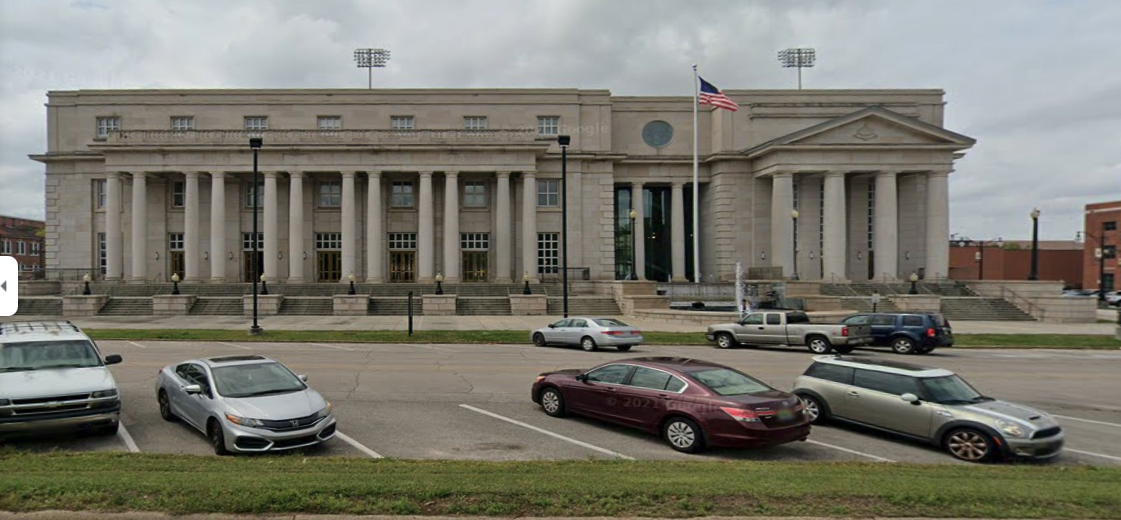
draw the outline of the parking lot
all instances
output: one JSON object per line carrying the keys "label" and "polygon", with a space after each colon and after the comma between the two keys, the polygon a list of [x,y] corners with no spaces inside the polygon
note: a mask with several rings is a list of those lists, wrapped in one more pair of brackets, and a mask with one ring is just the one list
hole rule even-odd
{"label": "parking lot", "polygon": [[[538,373],[563,368],[586,368],[608,360],[655,355],[696,357],[731,365],[786,391],[810,362],[807,351],[796,349],[740,349],[724,351],[715,348],[643,346],[624,354],[610,350],[590,353],[574,349],[500,345],[433,345],[100,341],[102,354],[123,354],[125,363],[111,367],[120,387],[123,403],[122,429],[116,437],[62,436],[10,441],[17,448],[36,450],[113,450],[158,453],[213,454],[204,436],[184,424],[161,421],[152,385],[161,367],[187,359],[232,354],[262,354],[284,362],[333,402],[340,434],[323,447],[302,452],[309,456],[381,457],[504,460],[612,458],[693,460],[888,461],[945,464],[962,464],[934,447],[851,427],[815,426],[808,442],[755,450],[715,450],[693,456],[675,452],[656,437],[579,418],[557,419],[546,416],[529,398],[529,386]],[[1054,463],[1070,465],[1121,465],[1121,383],[1117,377],[1121,364],[1121,351],[995,350],[947,349],[905,360],[955,370],[985,394],[1039,408],[1056,415],[1067,433],[1066,450]],[[900,357],[881,350],[859,350],[855,355]]]}

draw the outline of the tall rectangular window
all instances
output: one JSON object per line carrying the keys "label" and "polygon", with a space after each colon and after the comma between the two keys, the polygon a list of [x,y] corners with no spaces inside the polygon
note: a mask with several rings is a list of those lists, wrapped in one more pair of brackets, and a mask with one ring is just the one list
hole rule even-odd
{"label": "tall rectangular window", "polygon": [[103,276],[107,271],[107,256],[106,233],[97,233],[98,245],[98,263],[100,271]]}
{"label": "tall rectangular window", "polygon": [[559,134],[560,116],[538,116],[538,135],[547,136],[555,136]]}
{"label": "tall rectangular window", "polygon": [[98,117],[96,120],[96,137],[101,138],[107,137],[110,131],[119,131],[121,127],[121,117]]}
{"label": "tall rectangular window", "polygon": [[38,242],[32,242],[31,245],[31,255],[36,256],[40,254],[40,243]]}
{"label": "tall rectangular window", "polygon": [[876,193],[874,181],[870,181],[868,185],[867,225],[867,246],[868,250],[874,250],[874,231],[875,209],[875,201]]}
{"label": "tall rectangular window", "polygon": [[256,190],[254,190],[252,182],[248,182],[244,184],[245,188],[245,208],[252,208],[254,203],[254,193],[256,196],[256,204],[258,208],[263,207],[264,197],[264,183],[259,181]]}
{"label": "tall rectangular window", "polygon": [[559,273],[559,233],[538,233],[538,274],[555,274]]}
{"label": "tall rectangular window", "polygon": [[173,181],[171,184],[171,206],[175,208],[182,208],[185,204],[185,181]]}
{"label": "tall rectangular window", "polygon": [[389,233],[388,238],[388,249],[393,250],[416,250],[417,234],[415,233]]}
{"label": "tall rectangular window", "polygon": [[[242,232],[243,251],[253,251],[253,233],[249,232]],[[263,233],[258,232],[256,238],[259,252],[264,250]]]}
{"label": "tall rectangular window", "polygon": [[17,253],[15,254],[22,255],[27,255],[26,244],[24,241],[18,241],[17,244]]}
{"label": "tall rectangular window", "polygon": [[9,239],[4,239],[0,244],[0,254],[11,255],[11,243]]}
{"label": "tall rectangular window", "polygon": [[328,207],[332,208],[341,206],[341,181],[324,181],[319,184],[319,208]]}
{"label": "tall rectangular window", "polygon": [[244,118],[244,128],[248,131],[263,131],[268,129],[268,118],[264,116],[248,116]]}
{"label": "tall rectangular window", "polygon": [[463,118],[464,122],[464,130],[483,130],[487,129],[487,118],[483,116],[467,116]]}
{"label": "tall rectangular window", "polygon": [[415,130],[415,120],[414,116],[391,116],[391,123],[390,128],[393,130]]}
{"label": "tall rectangular window", "polygon": [[194,118],[190,116],[176,116],[171,118],[171,129],[175,131],[187,131],[195,129],[194,122]]}
{"label": "tall rectangular window", "polygon": [[489,233],[461,233],[461,249],[478,251],[489,250]]}
{"label": "tall rectangular window", "polygon": [[486,200],[486,181],[467,181],[464,186],[464,207],[485,207],[487,203]]}
{"label": "tall rectangular window", "polygon": [[396,207],[412,207],[414,203],[413,181],[395,181],[392,183],[391,200],[391,206]]}
{"label": "tall rectangular window", "polygon": [[317,121],[317,128],[320,130],[341,130],[341,116],[318,116]]}
{"label": "tall rectangular window", "polygon": [[96,208],[99,209],[105,208],[106,204],[106,191],[107,181],[104,179],[98,179],[94,181],[95,195]]}
{"label": "tall rectangular window", "polygon": [[1117,229],[1117,222],[1115,221],[1105,221],[1107,222],[1103,222],[1103,230],[1106,231],[1113,231]]}
{"label": "tall rectangular window", "polygon": [[559,192],[560,180],[550,179],[546,180],[537,180],[538,207],[557,207],[559,204]]}
{"label": "tall rectangular window", "polygon": [[184,233],[168,233],[168,247],[169,251],[180,251],[184,250]]}
{"label": "tall rectangular window", "polygon": [[326,233],[316,233],[316,250],[341,250],[342,242],[341,233],[333,232],[328,232]]}

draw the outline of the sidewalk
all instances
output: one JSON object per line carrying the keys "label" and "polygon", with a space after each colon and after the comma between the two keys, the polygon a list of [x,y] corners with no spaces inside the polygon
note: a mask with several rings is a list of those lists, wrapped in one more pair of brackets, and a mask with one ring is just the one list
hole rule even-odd
{"label": "sidewalk", "polygon": [[[178,316],[164,317],[142,316],[94,316],[69,319],[80,327],[94,329],[248,329],[252,322],[251,318],[236,316]],[[258,319],[259,325],[266,330],[408,330],[408,318],[404,316],[267,316]],[[559,320],[562,316],[414,316],[413,321],[414,330],[522,330],[527,332]],[[956,334],[1082,334],[1113,335],[1117,326],[1112,323],[1063,324],[1032,322],[953,321],[951,324]],[[620,316],[623,321],[647,331],[704,333],[705,325],[678,323]],[[0,318],[0,322],[13,321],[58,320],[59,317],[20,316],[12,318]]]}

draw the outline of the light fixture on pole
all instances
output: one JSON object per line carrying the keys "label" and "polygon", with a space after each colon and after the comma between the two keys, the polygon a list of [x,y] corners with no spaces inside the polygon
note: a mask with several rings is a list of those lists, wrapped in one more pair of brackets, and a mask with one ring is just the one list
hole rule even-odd
{"label": "light fixture on pole", "polygon": [[793,258],[793,273],[791,277],[793,281],[799,280],[797,261],[798,252],[797,247],[797,234],[799,213],[796,209],[791,211],[792,223],[793,223],[792,234],[792,242],[793,250],[792,254]]}
{"label": "light fixture on pole", "polygon": [[916,273],[912,273],[909,278],[911,284],[910,287],[909,294],[916,295],[918,294],[917,285],[919,278]]}
{"label": "light fixture on pole", "polygon": [[815,65],[816,59],[816,52],[814,48],[788,48],[778,52],[778,59],[784,68],[798,68],[798,89],[802,89],[802,68],[811,68]]}
{"label": "light fixture on pole", "polygon": [[1038,280],[1038,222],[1041,211],[1037,208],[1033,208],[1030,214],[1032,221],[1032,237],[1031,266],[1028,278],[1030,281]]}
{"label": "light fixture on pole", "polygon": [[567,228],[567,147],[570,145],[571,139],[569,135],[558,135],[558,143],[561,147],[562,153],[562,173],[561,186],[562,208],[562,273],[563,295],[563,317],[568,318],[569,302],[568,295],[569,291],[568,282]]}
{"label": "light fixture on pole", "polygon": [[390,56],[390,51],[386,49],[376,48],[362,48],[354,50],[354,59],[358,68],[368,68],[368,88],[372,90],[372,68],[384,68],[389,60]]}
{"label": "light fixture on pole", "polygon": [[173,283],[173,289],[171,295],[179,295],[180,293],[178,285],[180,279],[179,275],[176,273],[172,275],[171,279]]}
{"label": "light fixture on pole", "polygon": [[440,272],[437,272],[435,278],[436,284],[436,288],[435,295],[443,295],[444,293],[442,286],[442,281],[443,283],[444,278]]}
{"label": "light fixture on pole", "polygon": [[266,274],[262,273],[260,277],[262,288],[260,294],[263,295],[270,295],[267,287],[267,278]]}
{"label": "light fixture on pole", "polygon": [[82,294],[85,295],[91,295],[90,285],[89,285],[92,278],[88,272],[83,277],[84,284],[84,288]]}
{"label": "light fixture on pole", "polygon": [[[636,259],[635,255],[636,249],[636,240],[635,227],[637,215],[637,210],[631,209],[629,213],[630,223],[631,244],[630,257],[630,274],[628,278],[630,280],[638,280],[635,263]],[[632,193],[632,204],[634,203]]]}
{"label": "light fixture on pole", "polygon": [[258,151],[263,145],[263,137],[250,137],[249,145],[253,152],[253,166],[252,197],[252,249],[253,255],[250,270],[250,277],[252,281],[252,325],[248,333],[255,335],[260,335],[263,331],[258,324],[258,290],[257,283],[260,258],[259,253],[258,212],[259,185],[258,174]]}
{"label": "light fixture on pole", "polygon": [[523,295],[530,295],[532,294],[529,283],[531,278],[527,271],[523,277],[524,284]]}
{"label": "light fixture on pole", "polygon": [[871,296],[872,310],[873,313],[877,312],[878,304],[881,298],[880,294],[876,291],[874,291]]}
{"label": "light fixture on pole", "polygon": [[355,280],[355,276],[352,271],[348,277],[349,284],[348,295],[356,295]]}

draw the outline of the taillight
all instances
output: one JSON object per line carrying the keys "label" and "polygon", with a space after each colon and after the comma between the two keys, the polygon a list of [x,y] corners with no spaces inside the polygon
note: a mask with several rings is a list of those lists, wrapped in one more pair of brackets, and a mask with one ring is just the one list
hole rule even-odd
{"label": "taillight", "polygon": [[843,326],[841,330],[841,335],[846,337],[849,336],[849,330],[847,326]]}
{"label": "taillight", "polygon": [[754,411],[736,408],[725,407],[721,407],[722,410],[728,414],[734,419],[739,422],[753,422],[755,423],[760,422],[758,415]]}
{"label": "taillight", "polygon": [[933,328],[928,328],[926,332],[926,336],[929,337],[935,337],[936,333],[935,329]]}
{"label": "taillight", "polygon": [[616,335],[621,335],[624,333],[621,331],[603,331],[602,334],[607,335],[618,336]]}

